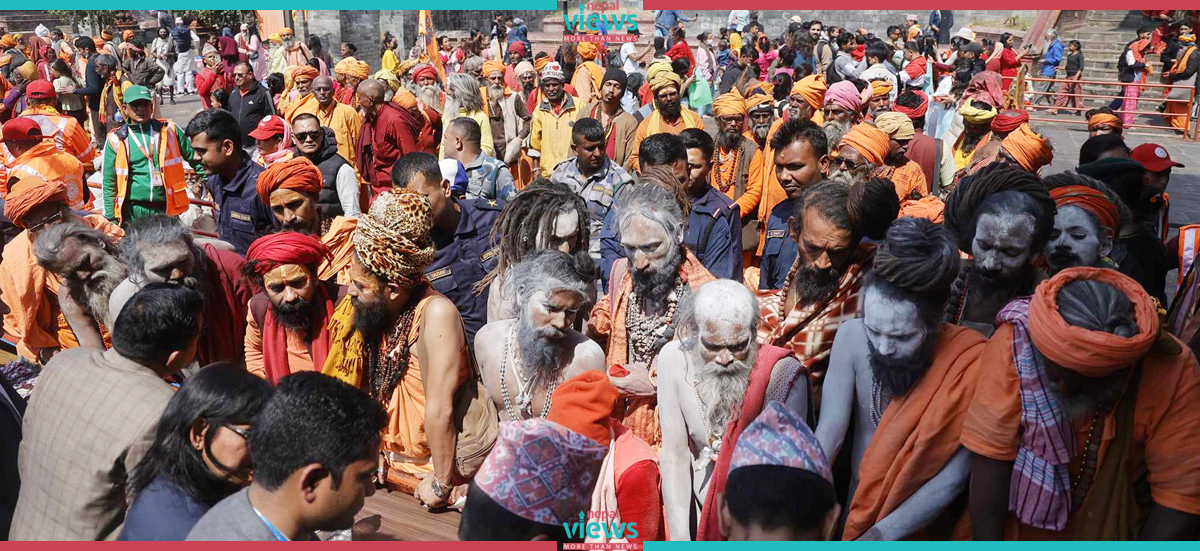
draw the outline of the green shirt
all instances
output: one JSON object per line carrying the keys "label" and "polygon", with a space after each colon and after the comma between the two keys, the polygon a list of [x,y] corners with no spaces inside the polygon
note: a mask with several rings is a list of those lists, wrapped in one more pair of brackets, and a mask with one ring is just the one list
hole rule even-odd
{"label": "green shirt", "polygon": [[[139,125],[127,125],[128,134],[124,141],[129,155],[129,183],[125,201],[156,202],[166,202],[165,188],[151,186],[150,162],[158,169],[158,155],[159,143],[152,141],[150,123]],[[116,186],[115,158],[116,154],[111,143],[106,140],[104,154],[102,187],[104,203],[104,215],[111,221],[116,222],[115,204],[117,191]],[[204,178],[203,169],[193,161],[194,153],[189,140],[184,133],[182,128],[176,125],[175,132],[181,156],[197,173],[200,178]],[[148,159],[141,149],[145,147],[154,159]]]}

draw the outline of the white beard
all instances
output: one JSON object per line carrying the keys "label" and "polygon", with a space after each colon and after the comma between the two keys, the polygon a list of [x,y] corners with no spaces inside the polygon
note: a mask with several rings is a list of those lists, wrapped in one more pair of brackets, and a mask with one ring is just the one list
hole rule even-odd
{"label": "white beard", "polygon": [[84,291],[87,301],[86,306],[89,312],[95,320],[110,328],[112,327],[111,320],[107,319],[109,312],[109,300],[112,293],[115,289],[125,278],[127,274],[126,266],[119,261],[115,256],[109,255],[104,260],[102,269],[93,273],[91,278],[86,282]]}
{"label": "white beard", "polygon": [[690,353],[693,364],[698,365],[696,391],[704,407],[704,413],[709,429],[714,432],[722,433],[730,420],[739,413],[749,381],[750,374],[757,355],[757,345],[750,345],[754,347],[746,362],[735,361],[728,366],[704,362],[700,356],[697,342],[697,350]]}

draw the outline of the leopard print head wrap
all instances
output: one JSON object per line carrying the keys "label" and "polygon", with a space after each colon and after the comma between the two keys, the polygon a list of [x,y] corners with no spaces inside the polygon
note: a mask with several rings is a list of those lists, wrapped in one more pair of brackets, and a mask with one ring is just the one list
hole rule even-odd
{"label": "leopard print head wrap", "polygon": [[353,243],[359,259],[371,272],[407,287],[416,286],[423,278],[424,271],[432,262],[435,251],[430,234],[432,219],[430,206],[426,197],[409,190],[400,189],[386,191],[377,196],[366,213],[359,218],[357,228],[353,236]]}

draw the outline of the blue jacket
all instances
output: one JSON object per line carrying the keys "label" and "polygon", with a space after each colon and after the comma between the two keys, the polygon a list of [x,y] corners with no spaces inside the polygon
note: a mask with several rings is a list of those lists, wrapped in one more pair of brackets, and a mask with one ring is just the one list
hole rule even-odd
{"label": "blue jacket", "polygon": [[265,169],[243,154],[242,163],[232,180],[226,182],[222,176],[215,174],[208,176],[207,187],[220,211],[217,220],[219,238],[233,245],[236,251],[243,256],[257,235],[265,233],[277,225],[273,214],[260,198],[257,192],[257,177]]}
{"label": "blue jacket", "polygon": [[1060,41],[1056,37],[1046,50],[1042,62],[1042,66],[1041,73],[1043,77],[1054,77],[1057,72],[1057,66],[1063,60],[1064,44]]}
{"label": "blue jacket", "polygon": [[123,529],[117,540],[122,541],[184,541],[192,528],[211,507],[185,493],[178,485],[164,477],[159,476],[137,495],[127,512]]}
{"label": "blue jacket", "polygon": [[763,290],[778,289],[782,288],[786,276],[798,256],[798,246],[792,238],[788,222],[793,210],[794,200],[789,199],[780,203],[772,209],[767,223],[766,236],[760,267],[760,281],[759,288]]}
{"label": "blue jacket", "polygon": [[687,22],[692,20],[685,17],[681,10],[659,10],[655,22],[656,27],[668,30],[672,29],[679,21]]}
{"label": "blue jacket", "polygon": [[454,199],[461,212],[459,223],[453,235],[445,235],[435,229],[433,235],[434,244],[436,248],[432,264],[427,268],[425,275],[435,289],[454,303],[459,311],[466,330],[466,338],[473,351],[474,336],[487,321],[487,307],[489,292],[486,287],[477,295],[473,289],[474,284],[480,281],[497,266],[499,247],[490,240],[490,232],[504,207],[504,202],[496,200],[476,199]]}

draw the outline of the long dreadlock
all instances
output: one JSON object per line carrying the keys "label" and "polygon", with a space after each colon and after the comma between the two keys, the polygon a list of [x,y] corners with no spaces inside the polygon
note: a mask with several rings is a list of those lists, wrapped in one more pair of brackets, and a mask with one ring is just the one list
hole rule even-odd
{"label": "long dreadlock", "polygon": [[552,182],[540,177],[509,201],[492,229],[491,240],[499,244],[500,249],[496,268],[475,284],[473,290],[476,295],[488,288],[492,281],[524,259],[528,255],[542,247],[538,240],[539,235],[552,236],[557,215],[574,211],[578,220],[578,237],[574,250],[586,249],[590,236],[587,204],[565,184]]}

